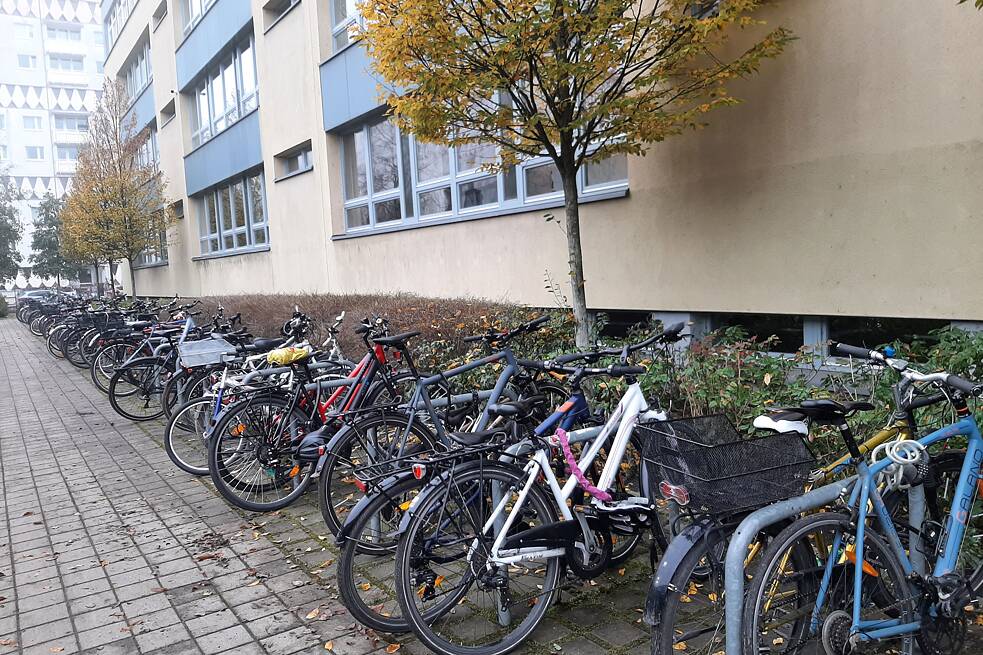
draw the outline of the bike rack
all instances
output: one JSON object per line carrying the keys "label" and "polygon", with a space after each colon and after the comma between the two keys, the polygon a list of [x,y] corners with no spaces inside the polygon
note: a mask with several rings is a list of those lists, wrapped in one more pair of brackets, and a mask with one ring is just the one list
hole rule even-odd
{"label": "bike rack", "polygon": [[748,549],[755,538],[764,528],[802,513],[830,504],[854,483],[856,475],[845,480],[832,483],[794,498],[767,506],[754,512],[744,519],[732,536],[727,552],[725,563],[725,605],[726,655],[742,655],[743,639],[742,629],[745,582],[745,565]]}

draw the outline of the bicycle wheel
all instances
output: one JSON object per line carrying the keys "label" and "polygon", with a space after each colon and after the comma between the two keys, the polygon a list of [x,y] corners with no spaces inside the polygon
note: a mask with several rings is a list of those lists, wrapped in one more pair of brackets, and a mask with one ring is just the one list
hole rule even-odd
{"label": "bicycle wheel", "polygon": [[723,561],[726,553],[726,536],[721,530],[709,533],[691,548],[679,565],[670,582],[669,591],[661,611],[653,618],[651,655],[674,655],[680,652],[712,655],[723,651],[725,646]]}
{"label": "bicycle wheel", "polygon": [[295,406],[290,411],[291,401],[278,396],[265,395],[244,400],[228,407],[216,423],[208,443],[208,466],[211,479],[222,496],[232,504],[243,509],[256,512],[273,511],[287,506],[303,494],[312,479],[315,463],[302,462],[296,458],[293,447],[307,432],[308,416]]}
{"label": "bicycle wheel", "polygon": [[321,513],[326,525],[333,535],[337,535],[348,514],[365,492],[365,486],[357,480],[354,474],[358,467],[386,461],[400,455],[399,446],[404,435],[409,430],[403,453],[429,450],[434,438],[418,419],[411,422],[402,414],[386,413],[363,417],[345,428],[346,433],[327,455],[321,469],[318,486],[318,497]]}
{"label": "bicycle wheel", "polygon": [[395,558],[398,537],[395,533],[406,510],[426,482],[411,477],[380,493],[376,494],[349,528],[337,567],[337,582],[342,602],[358,622],[374,630],[389,633],[409,632],[410,626],[404,618],[394,592]]}
{"label": "bicycle wheel", "polygon": [[106,395],[109,391],[109,383],[117,367],[129,359],[133,354],[136,347],[131,343],[114,343],[102,347],[93,358],[90,367],[90,376],[95,386]]}
{"label": "bicycle wheel", "polygon": [[[865,551],[860,558],[851,545],[856,529],[847,515],[834,513],[819,513],[799,519],[780,533],[765,550],[745,601],[743,636],[745,653],[774,653],[853,652],[850,644],[856,561],[862,561],[861,621],[899,621],[902,625],[914,620],[918,595],[913,595],[896,556],[881,536],[871,528],[865,531]],[[915,638],[913,634],[863,642],[863,653],[912,653]],[[829,582],[821,600],[819,594],[824,576],[829,573]]]}
{"label": "bicycle wheel", "polygon": [[208,434],[215,421],[215,397],[199,397],[191,400],[175,409],[172,414],[165,429],[164,438],[165,451],[175,465],[192,475],[203,476],[208,474]]}
{"label": "bicycle wheel", "polygon": [[[527,480],[522,470],[483,462],[449,474],[444,487],[420,499],[401,539],[396,554],[396,592],[403,614],[420,640],[430,649],[443,655],[501,655],[517,648],[539,624],[558,592],[560,557],[503,564],[489,562],[490,548],[495,539],[494,526],[485,531],[484,525],[495,507],[503,503],[508,514],[518,503],[518,493]],[[512,533],[556,523],[556,514],[550,499],[539,486],[532,485]]]}
{"label": "bicycle wheel", "polygon": [[74,329],[63,340],[64,346],[63,350],[67,359],[72,365],[82,369],[88,368],[89,364],[82,350],[82,341],[86,331],[83,329]]}
{"label": "bicycle wheel", "polygon": [[65,356],[61,346],[60,337],[63,336],[64,332],[67,328],[64,326],[58,326],[58,327],[50,331],[46,339],[46,347],[51,355],[59,359],[63,359]]}
{"label": "bicycle wheel", "polygon": [[127,419],[138,422],[153,420],[163,415],[163,409],[161,405],[161,397],[164,385],[169,372],[166,368],[164,359],[156,359],[138,360],[115,371],[108,386],[109,403],[117,413]]}

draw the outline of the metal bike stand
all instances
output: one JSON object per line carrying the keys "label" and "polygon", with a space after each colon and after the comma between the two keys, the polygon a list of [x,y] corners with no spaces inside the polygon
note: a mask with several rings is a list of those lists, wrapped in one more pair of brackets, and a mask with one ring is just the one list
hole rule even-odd
{"label": "metal bike stand", "polygon": [[764,507],[750,514],[739,526],[733,535],[728,548],[725,563],[725,603],[726,655],[742,655],[742,628],[745,582],[745,562],[749,547],[756,537],[764,528],[807,511],[813,510],[831,503],[853,484],[857,477],[853,476],[848,479],[829,484],[800,496]]}

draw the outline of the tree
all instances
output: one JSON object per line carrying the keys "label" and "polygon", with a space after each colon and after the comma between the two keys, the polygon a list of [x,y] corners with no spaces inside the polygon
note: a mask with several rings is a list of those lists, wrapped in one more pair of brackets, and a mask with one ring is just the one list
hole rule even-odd
{"label": "tree", "polygon": [[778,56],[793,37],[779,26],[740,52],[726,43],[733,28],[749,29],[763,23],[751,17],[762,0],[723,0],[719,3],[670,0],[374,0],[361,6],[365,24],[361,34],[375,69],[387,83],[384,94],[398,125],[423,140],[449,145],[489,143],[499,146],[499,161],[488,168],[509,166],[525,158],[547,155],[557,168],[564,190],[566,234],[573,308],[578,346],[588,345],[589,329],[581,242],[577,177],[582,165],[618,154],[642,155],[651,144],[703,125],[706,112],[738,102],[724,86],[730,81],[753,74],[763,59]]}
{"label": "tree", "polygon": [[61,278],[71,276],[77,272],[77,267],[66,259],[62,247],[62,230],[60,214],[62,206],[62,201],[48,192],[42,199],[39,206],[37,218],[33,221],[33,230],[31,247],[33,252],[30,258],[35,273],[43,277],[55,277],[57,281],[57,288],[61,289]]}
{"label": "tree", "polygon": [[166,182],[154,162],[141,154],[150,133],[136,130],[135,116],[126,119],[129,103],[125,90],[120,83],[107,79],[100,105],[89,119],[88,140],[79,153],[72,191],[67,198],[62,215],[73,248],[86,257],[95,255],[109,261],[125,260],[128,264],[132,296],[137,295],[133,265],[143,251],[158,247],[174,217],[166,201]]}
{"label": "tree", "polygon": [[0,175],[0,282],[15,278],[18,271],[20,260],[18,246],[23,230],[15,203],[22,199],[21,195],[9,178],[4,175]]}

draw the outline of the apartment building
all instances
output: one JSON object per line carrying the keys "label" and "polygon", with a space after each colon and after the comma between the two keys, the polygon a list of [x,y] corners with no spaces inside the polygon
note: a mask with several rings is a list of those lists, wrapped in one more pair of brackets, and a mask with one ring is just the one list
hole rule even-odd
{"label": "apartment building", "polygon": [[96,107],[102,86],[104,54],[104,34],[98,0],[0,0],[0,104],[0,176],[9,177],[24,197],[18,207],[25,232],[20,244],[22,267],[16,280],[8,281],[7,286],[21,288],[44,282],[32,274],[29,261],[32,226],[41,199],[47,192],[60,198],[70,187],[79,148],[87,136],[88,113]]}
{"label": "apartment building", "polygon": [[[781,335],[783,351],[833,338],[870,341],[956,322],[967,327],[983,321],[980,215],[983,172],[983,40],[977,38],[983,15],[951,1],[775,3],[761,17],[792,29],[799,38],[783,57],[764,64],[759,75],[732,87],[744,104],[712,114],[710,127],[655,145],[645,157],[616,158],[587,167],[580,180],[588,305],[622,318],[648,312],[692,320],[698,328],[741,323],[757,333]],[[566,283],[565,236],[546,216],[563,205],[557,178],[549,163],[534,159],[495,176],[479,169],[495,150],[481,147],[446,149],[420,143],[388,123],[364,49],[349,36],[358,19],[355,0],[103,0],[108,73],[125,80],[133,96],[131,112],[154,134],[147,153],[158,161],[181,219],[160,252],[149,253],[136,274],[139,293],[204,295],[255,292],[414,292],[436,297],[474,296],[550,307]]]}

